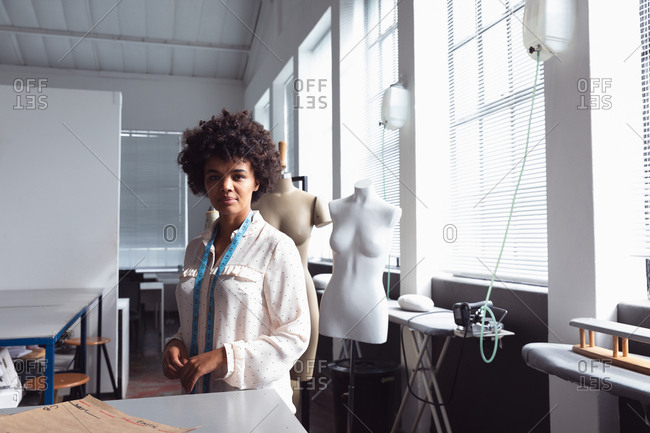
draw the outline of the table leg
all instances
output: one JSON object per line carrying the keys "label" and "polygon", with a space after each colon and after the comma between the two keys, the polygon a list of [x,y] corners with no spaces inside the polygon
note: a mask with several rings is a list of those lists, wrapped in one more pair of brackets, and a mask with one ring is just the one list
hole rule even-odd
{"label": "table leg", "polygon": [[415,433],[416,430],[422,415],[424,413],[426,406],[427,405],[419,401],[419,405],[417,414],[412,424],[411,431],[411,433]]}
{"label": "table leg", "polygon": [[54,401],[54,341],[50,340],[46,345],[46,366],[45,370],[46,374],[46,386],[44,398],[44,405],[52,405]]}
{"label": "table leg", "polygon": [[[430,360],[431,358],[423,357],[423,367],[425,368],[424,373],[428,370],[431,372],[431,376],[430,385],[432,385],[437,399],[437,403],[443,403],[443,401],[438,382],[437,381],[438,368],[445,353],[451,337],[447,337],[443,346],[442,350],[435,368],[432,365]],[[449,433],[451,433],[451,428],[449,420],[447,414],[445,406],[439,406],[438,408],[442,416],[446,431]]]}
{"label": "table leg", "polygon": [[165,337],[164,310],[165,312],[164,303],[164,283],[161,288],[160,314],[160,321],[161,343],[161,353],[164,353]]}
{"label": "table leg", "polygon": [[[421,364],[423,368],[421,378],[424,385],[427,398],[430,401],[435,401],[429,387],[429,380],[426,373],[428,369],[425,367],[426,357],[423,357]],[[427,352],[428,343],[430,338],[427,334],[423,340],[419,332],[413,330],[412,335],[414,343],[418,348],[418,344],[422,351]],[[437,432],[443,432],[440,422],[437,407],[433,405],[430,405],[431,412],[433,417]],[[432,373],[433,380],[435,380],[435,375]],[[420,402],[421,405],[426,403]]]}
{"label": "table leg", "polygon": [[[409,396],[409,391],[407,387],[402,399],[397,415],[390,433],[396,433],[399,428],[399,422],[403,413],[405,406]],[[419,367],[421,363],[422,357],[424,355],[425,351],[415,346],[418,351],[416,362],[409,377],[408,382],[410,387],[414,383],[417,376]],[[403,332],[404,328],[401,328],[400,332],[404,333]],[[428,336],[424,339],[428,342]]]}
{"label": "table leg", "polygon": [[[432,368],[429,360],[425,356],[422,363],[423,369],[422,374],[426,376],[427,369],[432,373],[432,379],[428,381],[428,388],[433,387],[435,388],[438,404],[443,402],[441,394],[438,387],[437,380],[434,376],[438,374],[438,372],[444,358],[451,339],[451,337],[447,337],[438,358],[435,369]],[[412,432],[415,432],[420,420],[426,406],[422,401],[420,404],[417,415],[412,426]],[[439,410],[442,415],[446,430],[451,433],[451,429],[445,406],[440,406]],[[432,355],[429,351],[429,346],[427,343],[424,347],[429,355],[429,359],[433,359]]]}
{"label": "table leg", "polygon": [[[87,338],[87,315],[88,311],[87,307],[85,307],[81,317],[81,362],[80,360],[82,373],[87,374],[87,346],[86,342]],[[84,396],[86,395],[86,386],[85,384],[81,386],[81,391]]]}
{"label": "table leg", "polygon": [[[96,345],[96,358],[97,372],[96,370],[97,379],[96,394],[99,396],[101,393],[101,350],[100,346],[105,346],[103,345]],[[103,320],[102,315],[103,297],[101,294],[98,299],[97,309],[98,311],[98,318],[97,335],[100,336],[102,335],[102,326]]]}

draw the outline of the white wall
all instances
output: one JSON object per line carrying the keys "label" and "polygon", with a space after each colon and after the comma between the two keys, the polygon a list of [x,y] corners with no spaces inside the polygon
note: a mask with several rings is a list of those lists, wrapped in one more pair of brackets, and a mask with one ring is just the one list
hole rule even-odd
{"label": "white wall", "polygon": [[[633,197],[628,194],[634,187],[633,168],[642,162],[642,142],[634,131],[641,131],[640,76],[640,53],[627,58],[640,45],[638,4],[623,2],[612,8],[598,2],[578,2],[577,30],[568,51],[545,63],[545,80],[547,149],[549,293],[549,341],[573,344],[578,340],[577,329],[569,327],[569,321],[576,317],[595,317],[608,320],[616,320],[616,304],[622,301],[642,298],[645,294],[644,264],[641,258],[633,256],[628,236],[634,214]],[[574,384],[550,378],[551,429],[555,433],[579,431],[618,432],[618,400],[605,392],[579,392]],[[600,86],[583,93],[577,85],[582,80],[595,81]],[[581,99],[586,93],[587,103],[593,99],[592,109],[582,109],[585,105]],[[604,108],[607,94],[611,97],[611,109]],[[613,88],[601,87],[609,79]],[[603,340],[598,343],[606,346],[612,343]],[[613,32],[610,23],[617,23]]]}
{"label": "white wall", "polygon": [[[118,271],[119,199],[119,183],[121,95],[117,92],[66,90],[49,87],[24,91],[20,82],[15,86],[0,86],[0,141],[0,200],[3,204],[0,222],[4,230],[0,258],[3,278],[0,282],[0,290],[13,289],[29,289],[75,288],[102,288],[104,293],[102,334],[116,341],[116,292]],[[97,318],[94,313],[89,316],[89,335],[96,335]],[[114,343],[109,348],[114,367],[117,349]],[[93,360],[91,356],[88,368],[93,371]],[[34,105],[35,109],[19,109],[23,107]]]}
{"label": "white wall", "polygon": [[[33,77],[47,79],[48,86],[61,88],[122,91],[123,99],[122,129],[168,131],[181,131],[198,124],[198,120],[207,119],[214,114],[218,114],[223,107],[235,111],[244,109],[242,81],[170,76],[153,76],[138,74],[74,71],[45,68],[31,68],[0,65],[0,84],[12,85],[16,78]],[[190,239],[202,232],[207,206],[201,205],[195,206],[198,199],[190,193],[188,197],[188,230]]]}
{"label": "white wall", "polygon": [[[295,1],[279,0],[272,2],[263,2],[261,14],[262,18],[258,27],[257,37],[253,43],[252,52],[245,80],[244,103],[250,110],[263,94],[266,89],[270,88],[273,81],[292,57],[297,58],[300,45],[330,6],[337,2],[333,0],[313,1]],[[259,40],[265,41],[263,45]]]}
{"label": "white wall", "polygon": [[208,118],[225,107],[231,110],[239,110],[243,108],[243,86],[240,80],[223,80],[204,78],[99,72],[75,71],[59,69],[8,66],[0,64],[0,84],[12,85],[14,79],[21,77],[35,77],[46,78],[50,87],[78,89],[121,91],[123,96],[123,116],[122,129],[162,131],[182,131],[197,124],[199,120]]}
{"label": "white wall", "polygon": [[[273,140],[283,139],[283,127],[284,117],[282,110],[282,87],[272,83],[281,75],[285,77],[293,73],[294,79],[298,78],[299,68],[298,62],[300,46],[330,7],[339,2],[332,0],[313,1],[295,0],[278,0],[271,2],[263,2],[260,20],[252,47],[246,76],[244,78],[244,104],[251,110],[267,89],[271,90],[272,105],[271,122]],[[299,111],[295,116],[293,143],[289,142],[289,151],[293,152],[288,156],[288,160],[293,162],[293,175],[312,175],[300,167],[300,159],[317,157],[314,155],[298,155],[300,146],[298,128]],[[336,44],[338,40],[333,31],[332,44]],[[338,61],[333,60],[333,69],[338,70]],[[334,198],[341,196],[334,193]],[[331,99],[335,100],[335,94]],[[338,145],[336,141],[333,146]]]}

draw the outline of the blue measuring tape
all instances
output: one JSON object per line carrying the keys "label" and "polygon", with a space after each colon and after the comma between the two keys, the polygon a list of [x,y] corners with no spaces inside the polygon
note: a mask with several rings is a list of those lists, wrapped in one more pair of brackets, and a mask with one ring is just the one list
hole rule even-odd
{"label": "blue measuring tape", "polygon": [[[246,218],[238,230],[219,265],[217,270],[213,276],[210,287],[207,318],[206,338],[204,352],[210,352],[213,348],[214,308],[214,291],[217,280],[228,262],[232,256],[239,242],[252,221],[253,211],[251,211]],[[193,291],[193,310],[192,333],[192,340],[190,350],[190,357],[198,355],[198,328],[199,310],[201,286],[207,265],[210,251],[216,237],[217,230],[215,230],[210,240],[206,246],[197,275]],[[203,392],[207,391],[209,387],[210,375],[209,373],[203,376]],[[195,388],[192,391],[194,394]]]}

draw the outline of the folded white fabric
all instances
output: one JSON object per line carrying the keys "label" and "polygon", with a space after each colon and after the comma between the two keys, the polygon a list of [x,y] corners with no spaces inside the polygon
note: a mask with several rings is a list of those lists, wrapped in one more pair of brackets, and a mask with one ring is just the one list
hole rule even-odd
{"label": "folded white fabric", "polygon": [[434,307],[433,300],[423,295],[413,294],[406,294],[398,297],[398,304],[403,310],[419,312],[425,312],[432,311]]}

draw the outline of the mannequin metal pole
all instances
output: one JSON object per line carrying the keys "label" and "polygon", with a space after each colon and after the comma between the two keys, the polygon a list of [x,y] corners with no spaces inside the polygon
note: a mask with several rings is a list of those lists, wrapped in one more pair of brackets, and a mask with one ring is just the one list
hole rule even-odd
{"label": "mannequin metal pole", "polygon": [[350,344],[350,376],[348,394],[348,403],[347,426],[347,433],[353,433],[354,411],[354,394],[355,386],[354,381],[355,373],[354,375],[355,363],[355,351],[354,344]]}

